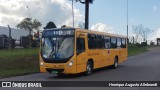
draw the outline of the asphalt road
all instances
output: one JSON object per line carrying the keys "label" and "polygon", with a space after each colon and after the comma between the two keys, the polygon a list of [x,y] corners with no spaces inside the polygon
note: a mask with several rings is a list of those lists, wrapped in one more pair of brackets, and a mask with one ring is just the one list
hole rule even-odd
{"label": "asphalt road", "polygon": [[[112,69],[109,67],[101,69],[95,70],[96,71],[89,76],[85,76],[82,74],[73,76],[73,75],[68,76],[68,75],[62,77],[58,77],[57,75],[45,73],[38,73],[29,75],[13,77],[9,78],[0,79],[0,81],[160,81],[160,47],[150,49],[148,52],[138,55],[129,57],[127,61],[119,65],[120,66],[116,69]],[[106,90],[106,88],[87,88],[68,88],[64,87],[62,88],[49,88],[52,89],[59,89],[64,90],[68,89],[79,90],[83,89],[84,90],[94,90],[99,89]],[[135,90],[144,89],[142,90],[150,89],[152,88],[114,88],[120,90],[118,89],[126,90],[130,89]],[[160,90],[160,88],[155,88],[152,90]],[[113,88],[107,88],[112,90]],[[36,88],[31,88],[34,90]],[[7,88],[3,89],[3,90],[7,89],[8,90]],[[22,89],[26,89],[28,88],[24,88]],[[17,90],[16,87],[15,90]],[[1,87],[0,90],[2,89]],[[39,89],[37,88],[39,90],[41,89]],[[44,87],[43,89],[45,89]]]}

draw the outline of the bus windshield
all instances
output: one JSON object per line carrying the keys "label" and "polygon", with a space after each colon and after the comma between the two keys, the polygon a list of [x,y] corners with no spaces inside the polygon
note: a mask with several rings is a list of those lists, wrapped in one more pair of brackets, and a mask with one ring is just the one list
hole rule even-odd
{"label": "bus windshield", "polygon": [[42,49],[41,47],[42,53],[42,57],[45,59],[49,59],[53,61],[58,60],[60,61],[61,60],[67,59],[71,57],[74,53],[74,35],[62,35],[58,34],[57,36],[57,34],[55,35],[52,33],[53,34],[49,35],[42,36]]}

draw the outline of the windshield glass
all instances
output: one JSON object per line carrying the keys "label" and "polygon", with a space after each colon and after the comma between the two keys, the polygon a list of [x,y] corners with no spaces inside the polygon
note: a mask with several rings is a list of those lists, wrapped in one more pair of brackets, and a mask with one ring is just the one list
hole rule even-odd
{"label": "windshield glass", "polygon": [[44,58],[59,59],[69,58],[69,57],[73,55],[73,49],[74,48],[73,44],[74,46],[73,41],[74,43],[73,37],[69,37],[61,38],[63,37],[58,37],[56,38],[43,38],[42,50],[42,54]]}
{"label": "windshield glass", "polygon": [[48,59],[57,60],[61,60],[69,58],[74,54],[74,35],[67,35],[69,34],[65,35],[55,35],[51,34],[53,35],[47,35],[43,37],[42,38],[42,57]]}

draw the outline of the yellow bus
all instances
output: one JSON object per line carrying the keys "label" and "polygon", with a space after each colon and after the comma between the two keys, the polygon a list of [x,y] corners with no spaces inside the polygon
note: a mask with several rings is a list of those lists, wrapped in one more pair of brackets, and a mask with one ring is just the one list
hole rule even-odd
{"label": "yellow bus", "polygon": [[55,73],[59,75],[64,74],[75,74],[85,72],[86,75],[90,75],[94,69],[113,65],[112,66],[113,68],[117,68],[118,64],[122,62],[127,60],[128,53],[127,46],[127,37],[120,35],[113,34],[89,30],[74,28],[59,28],[57,29],[47,29],[43,31],[42,35],[40,53],[39,57],[40,59],[40,72],[44,72]]}

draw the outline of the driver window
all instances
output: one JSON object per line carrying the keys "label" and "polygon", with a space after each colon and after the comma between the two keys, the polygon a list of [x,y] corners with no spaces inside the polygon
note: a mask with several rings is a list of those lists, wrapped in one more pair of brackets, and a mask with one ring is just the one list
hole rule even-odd
{"label": "driver window", "polygon": [[77,41],[77,52],[80,53],[81,53],[85,51],[85,39],[83,38],[79,38],[78,36]]}

